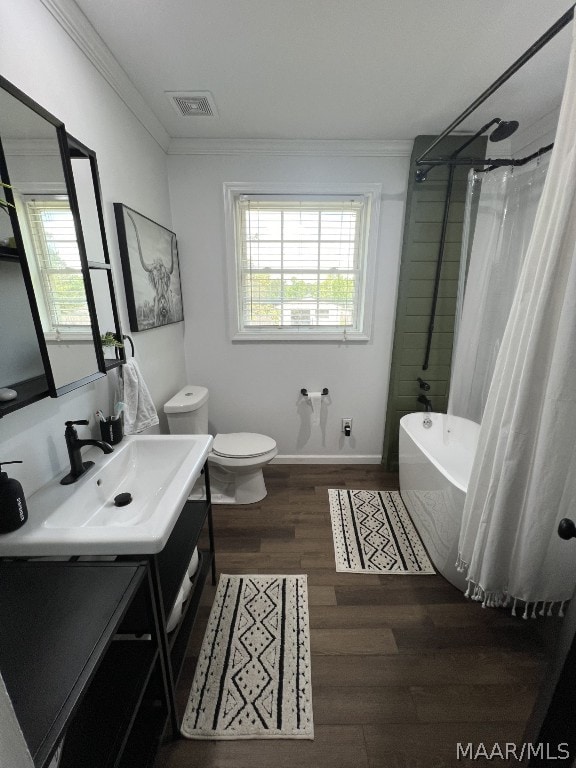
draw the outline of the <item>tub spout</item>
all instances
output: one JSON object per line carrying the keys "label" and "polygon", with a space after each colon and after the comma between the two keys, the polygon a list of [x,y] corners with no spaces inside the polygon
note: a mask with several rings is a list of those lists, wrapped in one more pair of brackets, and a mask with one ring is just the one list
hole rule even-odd
{"label": "tub spout", "polygon": [[425,411],[428,412],[432,412],[432,404],[430,400],[426,395],[422,394],[418,396],[417,401],[425,405]]}
{"label": "tub spout", "polygon": [[416,401],[423,404],[425,407],[423,422],[422,423],[424,428],[427,429],[432,426],[432,421],[430,415],[429,415],[432,411],[432,404],[429,398],[425,394],[420,394]]}

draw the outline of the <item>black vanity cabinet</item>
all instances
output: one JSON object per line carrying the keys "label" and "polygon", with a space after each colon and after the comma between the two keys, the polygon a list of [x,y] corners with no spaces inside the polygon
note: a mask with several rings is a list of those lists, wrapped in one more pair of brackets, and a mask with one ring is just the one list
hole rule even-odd
{"label": "black vanity cabinet", "polygon": [[[158,744],[169,706],[169,694],[159,640],[160,628],[152,596],[151,580],[147,563],[26,561],[0,562],[0,669],[36,768],[46,768],[62,741],[60,768],[81,768],[136,765],[131,756],[136,746],[140,747],[144,721],[150,726],[152,712],[155,716],[155,727],[146,741],[150,752],[152,738]],[[118,631],[126,611],[135,603],[141,605],[147,617],[147,634],[139,638],[120,637]]]}
{"label": "black vanity cabinet", "polygon": [[[192,588],[184,604],[181,619],[173,631],[161,633],[161,641],[163,642],[170,690],[172,695],[171,726],[174,735],[179,734],[180,718],[176,705],[175,690],[185,657],[187,645],[191,634],[208,574],[212,575],[212,584],[216,584],[216,567],[208,465],[206,461],[203,469],[204,487],[204,498],[197,501],[187,500],[164,548],[157,554],[148,556],[155,597],[161,624],[165,629],[195,548],[198,547],[199,563],[192,581]],[[142,633],[144,618],[135,606],[128,613],[123,624],[126,632]]]}
{"label": "black vanity cabinet", "polygon": [[[151,768],[162,740],[178,737],[182,713],[177,712],[175,690],[208,573],[216,577],[208,466],[204,465],[204,499],[186,502],[163,549],[158,554],[122,556],[112,561],[95,560],[37,561],[23,559],[0,561],[0,669],[36,767],[47,768],[61,741],[62,747],[59,768]],[[168,634],[165,621],[172,610],[196,545],[199,551],[199,562],[179,624]]]}

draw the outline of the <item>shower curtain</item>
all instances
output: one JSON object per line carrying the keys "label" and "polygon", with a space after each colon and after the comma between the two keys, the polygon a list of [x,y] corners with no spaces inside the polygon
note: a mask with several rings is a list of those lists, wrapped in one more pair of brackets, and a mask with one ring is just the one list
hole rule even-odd
{"label": "shower curtain", "polygon": [[576,81],[576,51],[574,38],[556,139],[547,176],[509,318],[498,355],[480,429],[479,443],[467,494],[459,544],[458,566],[467,573],[470,596],[488,606],[506,605],[517,600],[525,601],[524,617],[551,610],[553,603],[571,599],[576,582],[576,543],[559,539],[556,530],[561,517],[576,517]]}
{"label": "shower curtain", "polygon": [[[484,174],[471,170],[469,175],[459,287],[459,298],[464,297],[457,311],[455,345],[452,363],[448,413],[467,418],[480,424],[493,374],[496,359],[509,315],[520,271],[532,231],[536,212],[545,180],[549,157],[516,169],[500,168]],[[476,223],[471,227],[471,216],[476,212]]]}

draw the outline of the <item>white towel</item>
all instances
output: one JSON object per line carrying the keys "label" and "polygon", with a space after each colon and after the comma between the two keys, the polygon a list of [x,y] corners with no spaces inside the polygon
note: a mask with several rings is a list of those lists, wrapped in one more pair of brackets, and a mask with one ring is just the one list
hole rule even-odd
{"label": "white towel", "polygon": [[124,434],[135,434],[159,423],[159,418],[148,389],[135,358],[130,358],[123,367],[123,390],[122,399],[125,404],[124,417]]}

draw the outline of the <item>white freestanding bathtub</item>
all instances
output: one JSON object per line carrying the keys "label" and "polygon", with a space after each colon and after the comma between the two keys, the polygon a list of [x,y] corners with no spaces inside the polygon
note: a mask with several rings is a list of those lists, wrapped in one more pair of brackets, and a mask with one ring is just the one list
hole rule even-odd
{"label": "white freestanding bathtub", "polygon": [[400,422],[399,453],[400,492],[406,506],[436,569],[455,586],[465,592],[467,585],[463,573],[458,572],[455,567],[463,508],[479,433],[479,425],[469,420],[454,416],[438,413],[426,414],[431,418],[432,426],[428,428],[423,427],[424,412],[416,412],[403,416]]}

